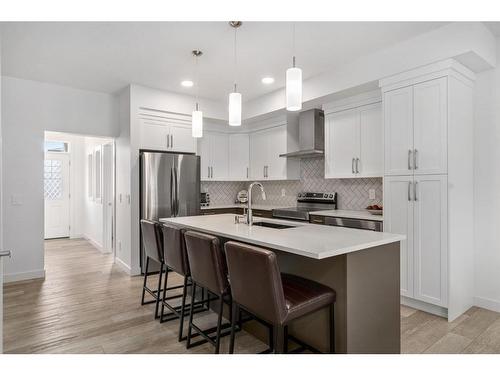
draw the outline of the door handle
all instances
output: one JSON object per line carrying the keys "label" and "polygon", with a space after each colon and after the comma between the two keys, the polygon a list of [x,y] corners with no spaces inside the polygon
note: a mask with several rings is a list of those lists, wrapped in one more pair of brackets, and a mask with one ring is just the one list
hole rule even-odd
{"label": "door handle", "polygon": [[11,258],[11,251],[7,250],[5,251],[0,251],[0,258],[3,257],[7,257]]}
{"label": "door handle", "polygon": [[414,158],[413,158],[414,160],[414,168],[415,170],[418,169],[418,150],[416,149],[414,149],[414,156],[413,154]]}
{"label": "door handle", "polygon": [[360,159],[358,158],[356,158],[356,172],[357,174],[361,173],[359,171],[359,165]]}
{"label": "door handle", "polygon": [[355,167],[354,169],[355,158],[352,158],[351,166],[352,174],[355,174]]}
{"label": "door handle", "polygon": [[418,201],[418,188],[417,190],[418,183],[416,180],[414,183],[414,200],[417,201]]}
{"label": "door handle", "polygon": [[408,170],[411,170],[412,169],[411,162],[411,156],[412,152],[410,148],[408,151]]}
{"label": "door handle", "polygon": [[408,201],[411,201],[411,186],[412,184],[409,180],[408,185],[407,197]]}

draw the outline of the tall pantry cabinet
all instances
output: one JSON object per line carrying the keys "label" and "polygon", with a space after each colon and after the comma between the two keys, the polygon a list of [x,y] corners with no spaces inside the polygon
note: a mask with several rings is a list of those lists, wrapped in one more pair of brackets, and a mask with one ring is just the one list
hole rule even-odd
{"label": "tall pantry cabinet", "polygon": [[473,90],[474,74],[456,61],[451,59],[380,80],[383,99],[384,135],[384,231],[405,234],[407,238],[401,245],[401,287],[402,303],[447,317],[451,321],[473,305]]}

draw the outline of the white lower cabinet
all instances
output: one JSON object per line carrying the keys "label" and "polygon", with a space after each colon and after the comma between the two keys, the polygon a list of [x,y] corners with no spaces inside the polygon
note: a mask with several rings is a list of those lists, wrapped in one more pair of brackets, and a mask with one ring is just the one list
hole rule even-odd
{"label": "white lower cabinet", "polygon": [[142,120],[140,124],[140,148],[147,150],[169,151],[176,152],[187,152],[192,153],[196,152],[196,141],[191,134],[191,128],[189,125],[172,123],[171,122]]}
{"label": "white lower cabinet", "polygon": [[426,175],[424,176],[392,176],[384,178],[384,230],[393,233],[398,233],[406,235],[407,239],[401,243],[401,295],[443,307],[447,307],[448,299],[448,261],[447,194],[447,175]]}

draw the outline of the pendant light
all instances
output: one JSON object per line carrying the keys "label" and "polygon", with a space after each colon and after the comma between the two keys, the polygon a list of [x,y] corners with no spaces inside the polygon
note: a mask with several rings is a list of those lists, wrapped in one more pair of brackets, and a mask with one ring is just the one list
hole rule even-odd
{"label": "pendant light", "polygon": [[286,107],[288,111],[298,111],[302,109],[302,70],[296,67],[295,46],[295,23],[293,23],[292,50],[293,54],[292,67],[286,70]]}
{"label": "pendant light", "polygon": [[242,110],[242,97],[241,93],[237,92],[237,85],[236,81],[237,75],[237,64],[236,35],[237,29],[242,25],[242,21],[229,21],[230,26],[234,28],[234,91],[229,94],[229,126],[241,126]]}
{"label": "pendant light", "polygon": [[195,74],[196,96],[196,100],[195,109],[192,113],[192,137],[197,138],[201,138],[203,135],[203,113],[199,109],[198,97],[199,91],[198,63],[198,59],[203,53],[199,50],[193,50],[192,53],[195,58]]}

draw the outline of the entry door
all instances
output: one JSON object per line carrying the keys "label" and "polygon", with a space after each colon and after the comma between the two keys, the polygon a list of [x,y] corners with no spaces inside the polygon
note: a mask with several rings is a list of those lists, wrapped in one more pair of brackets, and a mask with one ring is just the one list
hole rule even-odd
{"label": "entry door", "polygon": [[59,153],[46,153],[44,168],[44,186],[45,208],[45,239],[69,237],[70,224],[69,223],[70,197],[69,174],[69,154]]}
{"label": "entry door", "polygon": [[113,248],[114,206],[114,170],[113,147],[113,143],[109,143],[102,146],[103,154],[103,246],[106,252],[112,252],[114,247]]}

